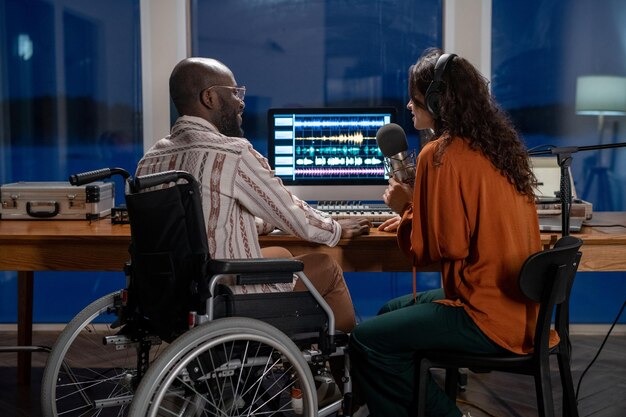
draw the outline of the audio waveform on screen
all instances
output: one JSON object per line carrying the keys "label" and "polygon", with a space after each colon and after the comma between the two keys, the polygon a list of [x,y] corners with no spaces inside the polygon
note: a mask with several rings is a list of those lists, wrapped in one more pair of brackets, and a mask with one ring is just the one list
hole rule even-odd
{"label": "audio waveform on screen", "polygon": [[295,168],[295,175],[305,177],[309,176],[314,177],[361,177],[380,176],[384,175],[384,168],[374,168],[376,167],[368,168],[367,167],[348,169],[350,168],[312,168]]}
{"label": "audio waveform on screen", "polygon": [[345,117],[338,116],[331,118],[319,118],[299,119],[294,125],[294,175],[303,177],[348,178],[360,178],[384,175],[383,155],[377,145],[375,137],[377,129],[384,124],[384,119],[378,118],[349,116]]}
{"label": "audio waveform on screen", "polygon": [[359,145],[366,139],[375,139],[375,137],[366,137],[360,132],[356,132],[351,134],[343,134],[327,136],[307,136],[297,137],[297,139],[308,141],[335,142],[342,143],[349,143]]}
{"label": "audio waveform on screen", "polygon": [[383,165],[383,160],[376,158],[347,157],[331,157],[327,158],[322,156],[323,157],[307,158],[300,158],[296,159],[296,166],[306,165],[325,166],[350,166],[373,165]]}
{"label": "audio waveform on screen", "polygon": [[288,168],[289,176],[295,178],[306,178],[310,180],[356,179],[381,179],[385,177],[384,159],[376,141],[376,133],[380,127],[389,122],[389,116],[384,114],[370,113],[349,113],[347,114],[302,114],[294,116],[290,123],[278,126],[274,136],[283,148],[280,154],[284,164]]}
{"label": "audio waveform on screen", "polygon": [[369,119],[371,118],[351,117],[339,117],[335,118],[330,118],[318,119],[314,118],[306,119],[296,119],[293,124],[296,129],[301,128],[348,128],[353,129],[356,127],[373,128],[375,129],[384,125],[385,123],[379,118]]}
{"label": "audio waveform on screen", "polygon": [[380,150],[377,146],[365,146],[361,147],[351,146],[321,146],[317,147],[313,146],[296,146],[295,151],[295,156],[306,155],[311,156],[320,155],[336,155],[351,156],[362,155],[360,156],[374,155],[382,157],[382,154]]}

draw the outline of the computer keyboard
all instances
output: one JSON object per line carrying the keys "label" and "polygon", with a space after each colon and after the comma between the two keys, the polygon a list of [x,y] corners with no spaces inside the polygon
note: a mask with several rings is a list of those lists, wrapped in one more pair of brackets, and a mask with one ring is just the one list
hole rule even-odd
{"label": "computer keyboard", "polygon": [[381,224],[386,220],[396,215],[388,206],[383,203],[376,203],[357,201],[319,201],[310,205],[312,207],[330,214],[335,220],[356,218],[366,218],[375,225]]}

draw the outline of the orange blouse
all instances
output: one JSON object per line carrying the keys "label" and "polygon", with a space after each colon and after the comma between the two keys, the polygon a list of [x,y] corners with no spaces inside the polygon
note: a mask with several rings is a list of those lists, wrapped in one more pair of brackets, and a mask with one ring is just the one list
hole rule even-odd
{"label": "orange blouse", "polygon": [[[436,166],[433,159],[440,140],[431,141],[418,155],[413,203],[405,212],[398,233],[399,245],[418,267],[441,262],[443,288],[447,299],[438,302],[464,308],[477,325],[493,342],[510,351],[521,354],[532,351],[538,305],[524,297],[518,286],[518,274],[525,259],[541,249],[537,212],[534,203],[525,196],[518,193],[515,188],[491,163],[481,152],[471,149],[467,141],[461,138],[454,138],[443,153],[440,164]],[[552,343],[559,341],[557,335],[553,331]]]}

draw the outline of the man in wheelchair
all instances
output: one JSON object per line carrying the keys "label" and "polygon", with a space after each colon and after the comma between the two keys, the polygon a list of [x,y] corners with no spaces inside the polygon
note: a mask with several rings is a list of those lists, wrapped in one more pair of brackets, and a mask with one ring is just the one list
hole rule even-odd
{"label": "man in wheelchair", "polygon": [[[177,415],[181,416],[212,415],[230,416],[241,415],[329,415],[343,409],[350,410],[351,389],[346,334],[336,333],[333,311],[303,272],[303,262],[293,259],[212,259],[208,254],[198,183],[185,171],[168,171],[131,180],[126,198],[132,234],[126,289],[101,298],[87,307],[73,319],[59,337],[49,357],[42,384],[42,407],[46,416],[71,415]],[[340,358],[345,393],[328,401],[318,398],[313,373],[325,370],[327,361]],[[310,291],[245,293],[232,292],[227,284],[252,288],[256,285],[283,284],[293,281],[294,274]],[[84,351],[86,340],[91,343],[89,351]],[[163,184],[175,185],[160,189]]]}
{"label": "man in wheelchair", "polygon": [[[272,257],[292,258],[291,253],[284,248],[268,248],[261,250],[257,235],[277,228],[306,240],[333,246],[342,238],[349,238],[370,232],[367,220],[347,220],[335,221],[327,214],[316,210],[290,193],[273,173],[266,159],[256,152],[249,141],[244,138],[241,127],[244,104],[245,87],[238,87],[232,72],[222,62],[206,58],[186,58],[176,65],[170,77],[170,94],[180,116],[171,130],[171,134],[157,142],[138,163],[137,176],[172,170],[183,170],[193,175],[201,185],[202,203],[210,256],[215,259],[234,259]],[[356,323],[352,302],[339,265],[329,255],[318,253],[298,257],[304,264],[304,271],[334,312],[339,330],[350,332]],[[306,291],[305,286],[297,281],[249,285],[231,288],[236,293]]]}
{"label": "man in wheelchair", "polygon": [[[286,248],[260,248],[257,235],[277,228],[306,240],[334,246],[340,238],[349,238],[370,232],[367,220],[348,220],[334,221],[328,214],[315,210],[287,190],[271,170],[268,163],[243,136],[241,125],[244,103],[245,87],[238,87],[232,71],[220,61],[204,58],[189,58],[181,61],[172,71],[169,82],[170,94],[180,116],[168,136],[156,143],[139,162],[136,175],[145,175],[175,169],[191,173],[201,185],[202,204],[210,255],[213,259],[270,258],[294,258]],[[341,268],[333,258],[324,253],[310,253],[295,258],[303,262],[305,274],[333,311],[336,329],[349,333],[356,324],[352,302]],[[236,294],[308,291],[302,280],[287,279],[283,282],[269,282],[261,284],[228,285],[230,291]]]}
{"label": "man in wheelchair", "polygon": [[[170,135],[153,146],[139,163],[135,180],[129,180],[126,198],[132,233],[127,290],[100,298],[76,316],[57,340],[43,375],[42,404],[45,416],[72,415],[224,415],[329,415],[342,409],[349,416],[351,393],[346,339],[334,331],[350,332],[355,325],[354,312],[341,269],[333,259],[320,253],[293,258],[283,247],[264,252],[259,247],[258,233],[276,227],[308,240],[333,246],[340,240],[369,232],[368,221],[335,221],[289,193],[273,175],[267,163],[241,135],[242,87],[237,87],[230,69],[215,60],[193,58],[182,61],[173,71],[169,87],[180,116]],[[335,382],[344,381],[344,398],[318,398],[319,381],[332,382],[325,371],[328,362],[337,362]],[[93,345],[95,364],[87,364],[79,340],[88,338]],[[285,259],[261,259],[268,255]]]}
{"label": "man in wheelchair", "polygon": [[[328,406],[328,413],[337,410],[340,405],[340,396],[332,399],[334,403],[312,401],[316,396],[315,385],[311,380],[310,370],[323,372],[327,361],[333,357],[343,360],[348,339],[336,339],[334,313],[304,274],[302,261],[290,259],[268,259],[218,260],[209,257],[197,181],[184,171],[169,171],[136,178],[135,187],[137,191],[169,182],[174,184],[181,178],[188,182],[164,189],[126,195],[133,239],[131,249],[131,298],[136,304],[130,312],[144,314],[161,339],[172,344],[148,369],[136,393],[131,410],[138,409],[138,416],[152,409],[177,413],[191,407],[194,412],[219,409],[219,414],[231,415],[263,413],[291,415],[300,410],[292,397],[300,392],[309,404],[303,406],[302,412]],[[259,286],[289,284],[295,275],[311,292],[277,292],[239,293],[231,290],[232,286],[252,288]],[[348,374],[342,363],[343,379],[348,382]],[[138,408],[142,404],[154,404],[153,408]],[[155,392],[162,393],[163,398],[154,399]],[[203,323],[190,332],[186,329]]]}

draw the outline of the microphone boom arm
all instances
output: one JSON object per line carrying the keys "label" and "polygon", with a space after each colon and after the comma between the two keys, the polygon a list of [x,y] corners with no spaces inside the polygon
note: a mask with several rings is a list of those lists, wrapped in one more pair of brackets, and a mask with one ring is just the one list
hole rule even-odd
{"label": "microphone boom arm", "polygon": [[560,167],[560,188],[562,236],[569,236],[569,220],[572,196],[571,183],[569,171],[572,161],[572,154],[581,151],[606,149],[611,148],[626,147],[626,142],[621,143],[607,144],[588,146],[583,146],[553,147],[547,150],[533,151],[528,152],[530,156],[549,155],[556,155],[558,164]]}

